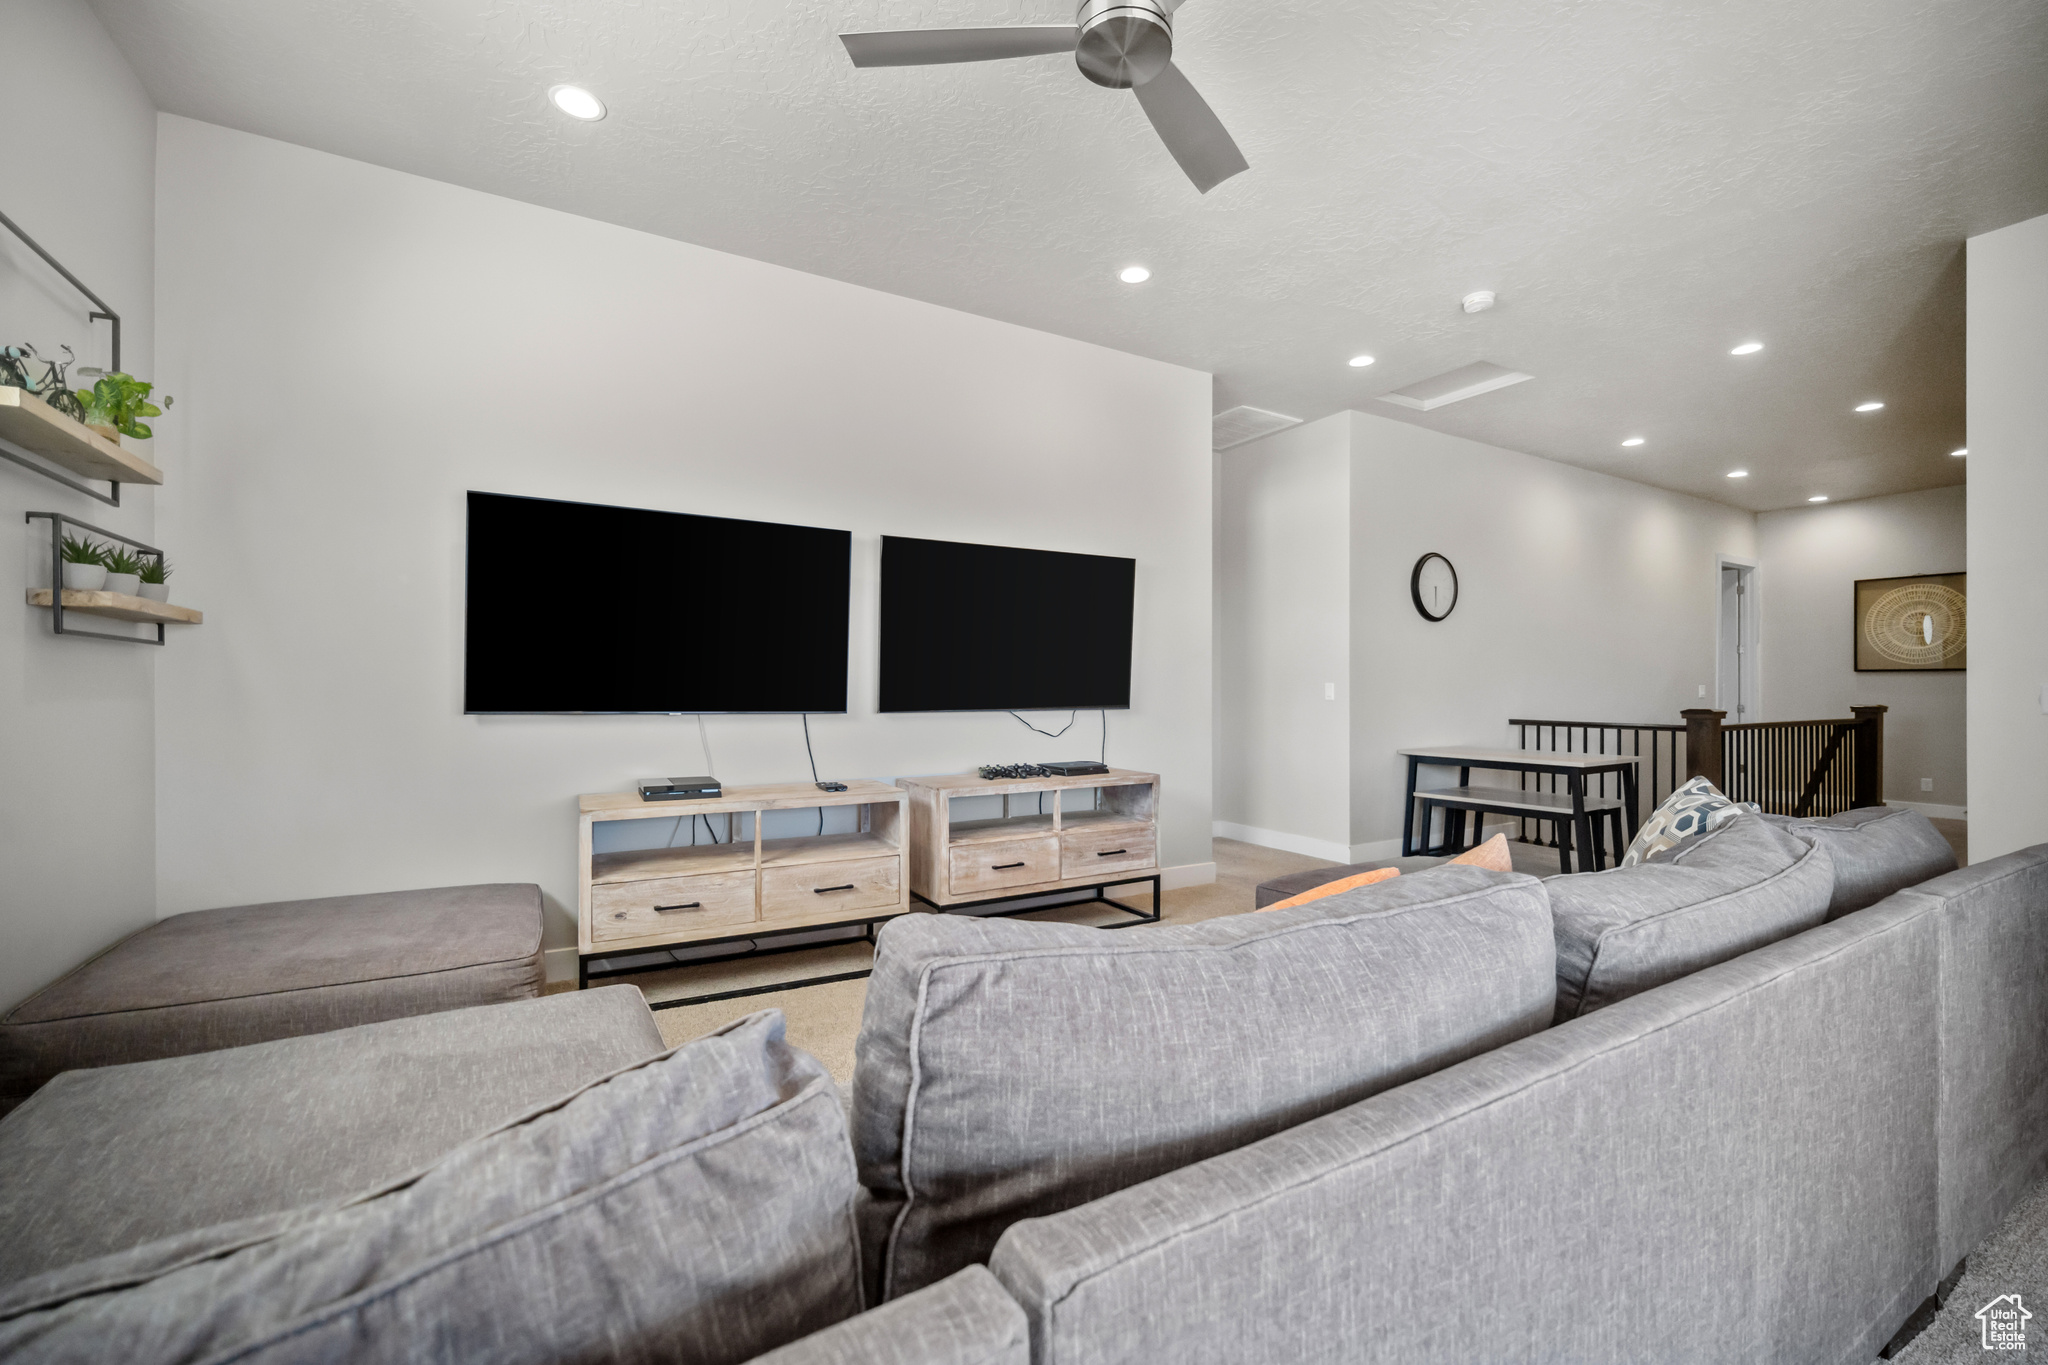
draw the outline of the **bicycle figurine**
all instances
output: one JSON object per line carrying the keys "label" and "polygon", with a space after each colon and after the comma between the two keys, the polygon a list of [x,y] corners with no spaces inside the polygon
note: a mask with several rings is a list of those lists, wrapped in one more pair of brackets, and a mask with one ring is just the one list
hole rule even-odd
{"label": "bicycle figurine", "polygon": [[[60,345],[65,357],[62,361],[46,360],[43,375],[38,383],[26,386],[52,408],[78,421],[84,421],[85,407],[79,396],[68,387],[67,372],[76,357],[69,345]],[[36,357],[33,348],[24,343],[22,348],[30,358]]]}

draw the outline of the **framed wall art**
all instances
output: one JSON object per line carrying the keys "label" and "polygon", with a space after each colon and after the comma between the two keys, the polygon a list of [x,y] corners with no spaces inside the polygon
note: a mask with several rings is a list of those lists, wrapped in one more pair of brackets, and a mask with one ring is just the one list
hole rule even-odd
{"label": "framed wall art", "polygon": [[1966,573],[1920,575],[1855,581],[1854,588],[1855,636],[1854,670],[1864,672],[1964,671],[1967,660]]}

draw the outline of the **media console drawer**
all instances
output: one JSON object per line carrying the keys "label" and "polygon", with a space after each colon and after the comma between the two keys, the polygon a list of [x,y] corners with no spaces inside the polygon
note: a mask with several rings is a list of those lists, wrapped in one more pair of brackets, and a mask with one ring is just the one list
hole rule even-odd
{"label": "media console drawer", "polygon": [[594,884],[590,887],[592,942],[618,941],[671,933],[685,934],[708,928],[749,925],[755,921],[755,879],[752,871],[734,872]]}
{"label": "media console drawer", "polygon": [[1060,843],[1057,835],[1049,834],[1021,839],[956,845],[950,849],[950,895],[958,897],[1007,888],[1056,881],[1060,879]]}
{"label": "media console drawer", "polygon": [[830,912],[855,912],[896,907],[902,899],[899,858],[893,857],[807,863],[764,868],[762,875],[762,920],[811,918]]}
{"label": "media console drawer", "polygon": [[1149,827],[1063,830],[1061,877],[1071,879],[1153,868],[1157,865],[1155,830]]}

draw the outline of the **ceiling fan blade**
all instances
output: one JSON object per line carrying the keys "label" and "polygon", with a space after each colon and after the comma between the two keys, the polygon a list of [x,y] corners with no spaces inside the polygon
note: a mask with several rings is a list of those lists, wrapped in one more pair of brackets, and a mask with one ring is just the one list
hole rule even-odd
{"label": "ceiling fan blade", "polygon": [[840,35],[856,68],[956,63],[1015,58],[1073,52],[1079,43],[1079,29],[1074,24],[845,33]]}
{"label": "ceiling fan blade", "polygon": [[1202,194],[1248,167],[1248,163],[1216,115],[1176,65],[1169,63],[1160,74],[1133,91],[1166,147]]}

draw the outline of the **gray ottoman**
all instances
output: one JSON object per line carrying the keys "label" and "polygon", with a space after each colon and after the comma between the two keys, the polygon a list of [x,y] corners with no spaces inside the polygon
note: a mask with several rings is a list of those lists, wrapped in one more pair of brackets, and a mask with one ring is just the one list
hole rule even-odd
{"label": "gray ottoman", "polygon": [[62,1071],[185,1055],[439,1011],[534,997],[541,993],[541,892],[532,884],[492,884],[245,906],[173,915],[127,938],[25,1001],[0,1021],[0,1114]]}

